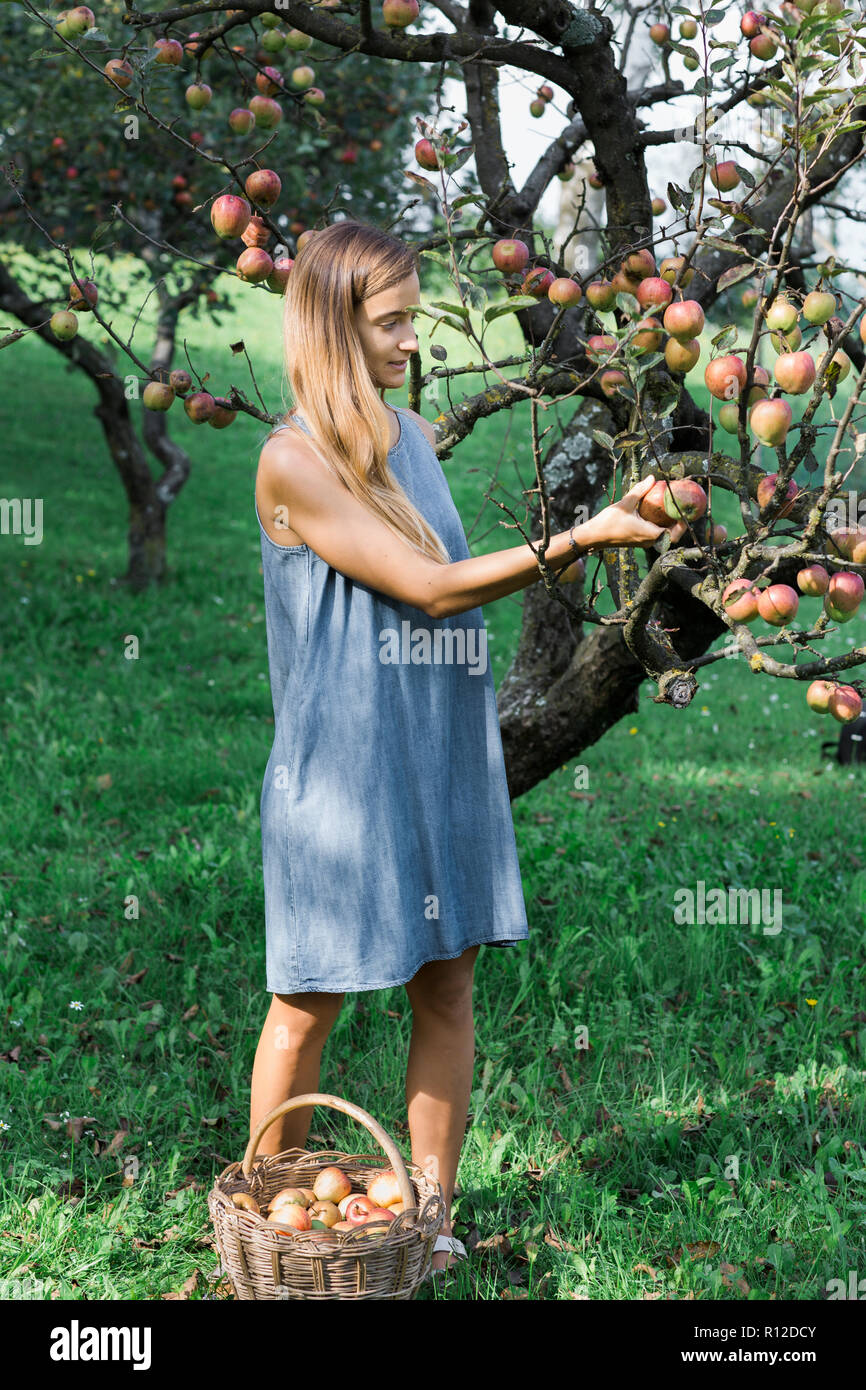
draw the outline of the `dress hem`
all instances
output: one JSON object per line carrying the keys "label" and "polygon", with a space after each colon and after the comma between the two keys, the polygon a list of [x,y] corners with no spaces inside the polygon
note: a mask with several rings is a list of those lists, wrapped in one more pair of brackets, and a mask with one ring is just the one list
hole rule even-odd
{"label": "dress hem", "polygon": [[528,939],[528,929],[522,937],[488,937],[466,943],[458,951],[442,956],[429,957],[419,962],[408,976],[387,982],[361,985],[351,984],[337,985],[307,984],[300,988],[276,988],[266,983],[266,991],[275,994],[291,994],[309,992],[336,993],[351,992],[363,992],[395,987],[408,983],[422,966],[435,960],[449,960],[457,958],[474,945],[516,945]]}

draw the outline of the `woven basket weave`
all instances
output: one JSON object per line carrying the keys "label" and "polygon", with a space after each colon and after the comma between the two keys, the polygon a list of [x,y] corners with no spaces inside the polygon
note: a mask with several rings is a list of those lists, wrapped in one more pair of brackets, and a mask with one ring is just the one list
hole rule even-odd
{"label": "woven basket weave", "polygon": [[[334,1095],[310,1093],[287,1100],[266,1115],[250,1139],[243,1161],[229,1165],[218,1177],[207,1199],[222,1264],[240,1300],[327,1299],[413,1299],[430,1269],[434,1244],[444,1222],[445,1207],[440,1190],[417,1165],[405,1163],[395,1143],[373,1117],[359,1107]],[[233,1206],[232,1195],[247,1191],[263,1210],[282,1187],[311,1187],[320,1169],[335,1165],[343,1169],[355,1187],[364,1187],[375,1172],[390,1166],[397,1175],[405,1210],[388,1224],[360,1226],[353,1232],[298,1231],[287,1234],[260,1215]],[[290,1110],[320,1104],[343,1112],[365,1126],[386,1153],[387,1165],[378,1154],[347,1154],[335,1151],[310,1152],[295,1148],[254,1161],[259,1144],[268,1127]]]}

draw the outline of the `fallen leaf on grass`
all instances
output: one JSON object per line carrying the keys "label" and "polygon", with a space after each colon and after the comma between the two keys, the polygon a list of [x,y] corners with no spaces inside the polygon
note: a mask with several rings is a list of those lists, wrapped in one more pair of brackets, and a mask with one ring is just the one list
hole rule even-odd
{"label": "fallen leaf on grass", "polygon": [[198,1291],[200,1272],[197,1268],[183,1284],[182,1289],[178,1292],[172,1292],[160,1295],[163,1300],[185,1300],[189,1298],[192,1293]]}
{"label": "fallen leaf on grass", "polygon": [[703,1241],[691,1244],[687,1244],[683,1247],[677,1247],[673,1254],[665,1257],[670,1265],[678,1265],[682,1259],[685,1252],[693,1260],[705,1259],[717,1254],[721,1248],[719,1242],[707,1241]]}
{"label": "fallen leaf on grass", "polygon": [[658,1277],[657,1271],[647,1264],[643,1263],[638,1263],[633,1267],[632,1272],[647,1272],[655,1281]]}
{"label": "fallen leaf on grass", "polygon": [[734,1266],[723,1262],[719,1265],[722,1276],[722,1284],[726,1287],[736,1287],[742,1293],[744,1297],[748,1297],[750,1291],[750,1287],[744,1276],[741,1274],[740,1267]]}

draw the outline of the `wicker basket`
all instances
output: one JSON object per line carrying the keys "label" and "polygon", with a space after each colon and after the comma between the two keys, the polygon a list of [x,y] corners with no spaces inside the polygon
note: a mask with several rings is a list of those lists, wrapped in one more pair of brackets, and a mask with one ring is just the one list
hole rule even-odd
{"label": "wicker basket", "polygon": [[[434,1244],[444,1222],[445,1208],[440,1189],[415,1164],[406,1165],[395,1143],[368,1112],[334,1095],[309,1093],[285,1101],[264,1118],[249,1142],[242,1164],[232,1163],[219,1176],[207,1200],[222,1264],[239,1300],[310,1299],[412,1299],[430,1269]],[[261,1216],[233,1205],[232,1196],[239,1191],[252,1194],[262,1211],[282,1187],[310,1187],[321,1169],[334,1165],[344,1170],[355,1186],[365,1187],[367,1178],[389,1165],[397,1175],[405,1210],[388,1224],[369,1224],[351,1232],[298,1231],[287,1234]],[[383,1149],[390,1163],[384,1165],[379,1154],[349,1154],[333,1151],[310,1152],[295,1148],[254,1162],[259,1143],[269,1126],[292,1109],[319,1104],[341,1111],[365,1126]]]}

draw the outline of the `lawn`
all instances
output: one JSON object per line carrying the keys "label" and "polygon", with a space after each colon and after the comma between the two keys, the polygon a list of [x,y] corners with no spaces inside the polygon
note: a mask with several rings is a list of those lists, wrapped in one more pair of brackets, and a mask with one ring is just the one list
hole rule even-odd
{"label": "lawn", "polygon": [[[638,710],[570,764],[513,804],[531,938],[514,951],[481,951],[476,972],[476,1074],[455,1206],[456,1234],[481,1246],[443,1298],[809,1300],[865,1263],[864,1062],[866,1058],[864,776],[821,758],[818,744],[840,730],[807,710],[801,688],[753,675],[740,659],[703,670],[698,698],[684,712],[653,704],[647,683]],[[146,1299],[214,1296],[208,1277],[216,1263],[205,1199],[216,1174],[246,1148],[251,1064],[267,1007],[258,801],[273,732],[253,483],[262,427],[245,418],[221,433],[169,418],[194,459],[193,473],[168,522],[169,582],[136,598],[113,582],[126,565],[124,497],[92,412],[94,390],[30,337],[5,353],[3,495],[44,498],[44,543],[0,537],[4,608],[0,670],[6,851],[0,877],[2,1028],[0,1035],[0,1277],[41,1280],[45,1298]],[[370,1110],[409,1155],[403,1084],[411,1015],[403,988],[349,996],[325,1050],[320,1085]],[[496,508],[480,509],[487,480],[496,473],[512,497],[529,478],[526,409],[482,423],[445,466],[475,551],[503,545]],[[279,306],[248,294],[225,325],[193,333],[220,389],[242,378],[227,344],[245,338],[266,400],[280,398]],[[763,890],[781,907],[782,926],[678,921],[674,895],[699,886]],[[512,597],[486,609],[497,683],[507,667],[520,624],[520,599]],[[367,1150],[364,1134],[336,1112],[316,1111],[309,1146]],[[843,652],[865,636],[859,618],[826,643]],[[498,320],[494,352],[517,348],[514,325]],[[129,634],[138,637],[139,659],[124,658]]]}

